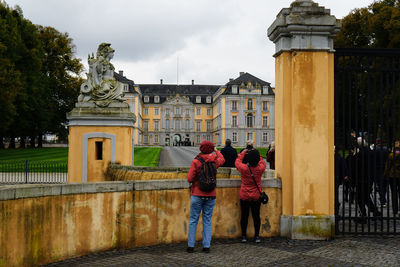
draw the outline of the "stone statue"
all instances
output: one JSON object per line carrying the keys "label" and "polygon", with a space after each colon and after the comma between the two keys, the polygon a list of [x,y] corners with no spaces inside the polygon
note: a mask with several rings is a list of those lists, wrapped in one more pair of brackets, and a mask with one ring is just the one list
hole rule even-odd
{"label": "stone statue", "polygon": [[115,50],[111,48],[111,44],[107,43],[101,43],[98,48],[95,59],[93,54],[88,56],[89,73],[86,73],[88,80],[81,84],[80,93],[78,98],[78,102],[93,102],[100,107],[107,107],[112,101],[123,102],[123,85],[114,79],[114,66],[110,62],[114,55]]}

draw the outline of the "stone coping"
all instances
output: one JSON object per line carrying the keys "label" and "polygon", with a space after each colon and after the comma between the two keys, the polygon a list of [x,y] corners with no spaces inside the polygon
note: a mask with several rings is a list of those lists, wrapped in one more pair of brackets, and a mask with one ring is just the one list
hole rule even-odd
{"label": "stone coping", "polygon": [[[52,184],[20,185],[10,185],[0,186],[0,201],[51,196],[94,193],[123,192],[137,191],[160,190],[185,189],[189,188],[189,185],[186,179],[169,179],[167,180],[152,180],[130,181],[101,182],[91,183]],[[239,188],[241,183],[240,179],[217,179],[217,188]],[[262,179],[262,188],[281,188],[281,179]]]}
{"label": "stone coping", "polygon": [[[153,172],[188,172],[190,168],[191,167],[155,167],[133,166],[129,166],[111,163],[109,167],[110,170],[117,170],[132,171]],[[229,174],[231,175],[240,176],[240,174],[237,170],[236,168],[223,167],[219,167],[221,168],[218,168],[218,174]],[[274,178],[275,176],[275,170],[268,169],[267,168],[263,174],[263,178]]]}

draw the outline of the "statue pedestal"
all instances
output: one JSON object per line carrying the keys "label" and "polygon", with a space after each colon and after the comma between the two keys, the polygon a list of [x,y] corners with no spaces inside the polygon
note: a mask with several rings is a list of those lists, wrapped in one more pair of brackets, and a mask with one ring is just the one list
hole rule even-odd
{"label": "statue pedestal", "polygon": [[124,165],[132,165],[134,158],[133,126],[136,121],[136,116],[130,112],[128,104],[117,102],[113,102],[107,107],[97,107],[93,102],[79,102],[73,110],[66,115],[69,122],[69,131],[68,180],[70,183],[77,182],[96,182],[105,180],[105,172],[110,162],[118,162]]}

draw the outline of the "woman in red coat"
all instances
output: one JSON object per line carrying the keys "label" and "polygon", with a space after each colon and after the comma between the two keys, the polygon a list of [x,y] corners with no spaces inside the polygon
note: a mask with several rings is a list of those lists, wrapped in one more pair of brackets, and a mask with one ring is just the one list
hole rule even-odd
{"label": "woman in red coat", "polygon": [[[242,242],[247,242],[246,235],[248,221],[249,211],[251,209],[254,224],[255,236],[255,242],[259,243],[261,241],[259,237],[260,225],[260,207],[261,203],[259,202],[261,186],[261,177],[266,168],[266,164],[256,149],[249,150],[245,149],[239,155],[235,162],[235,165],[237,169],[241,174],[240,202],[241,206],[241,220]],[[247,153],[248,165],[242,163],[243,159]]]}

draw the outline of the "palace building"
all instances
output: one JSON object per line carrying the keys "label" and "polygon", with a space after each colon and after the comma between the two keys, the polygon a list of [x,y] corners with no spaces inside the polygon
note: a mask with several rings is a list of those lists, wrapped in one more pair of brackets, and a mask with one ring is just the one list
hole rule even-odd
{"label": "palace building", "polygon": [[223,146],[227,138],[231,139],[233,146],[244,147],[247,141],[252,141],[256,147],[267,147],[274,139],[274,92],[270,84],[248,73],[241,72],[238,78],[229,80],[225,85],[196,85],[192,79],[192,84],[184,85],[164,84],[161,79],[159,84],[137,84],[123,76],[123,71],[113,74],[117,80],[124,84],[125,98],[129,104],[131,111],[137,115],[134,131],[134,145],[156,146],[191,145],[199,145],[202,141],[207,140],[214,142],[217,146]]}

